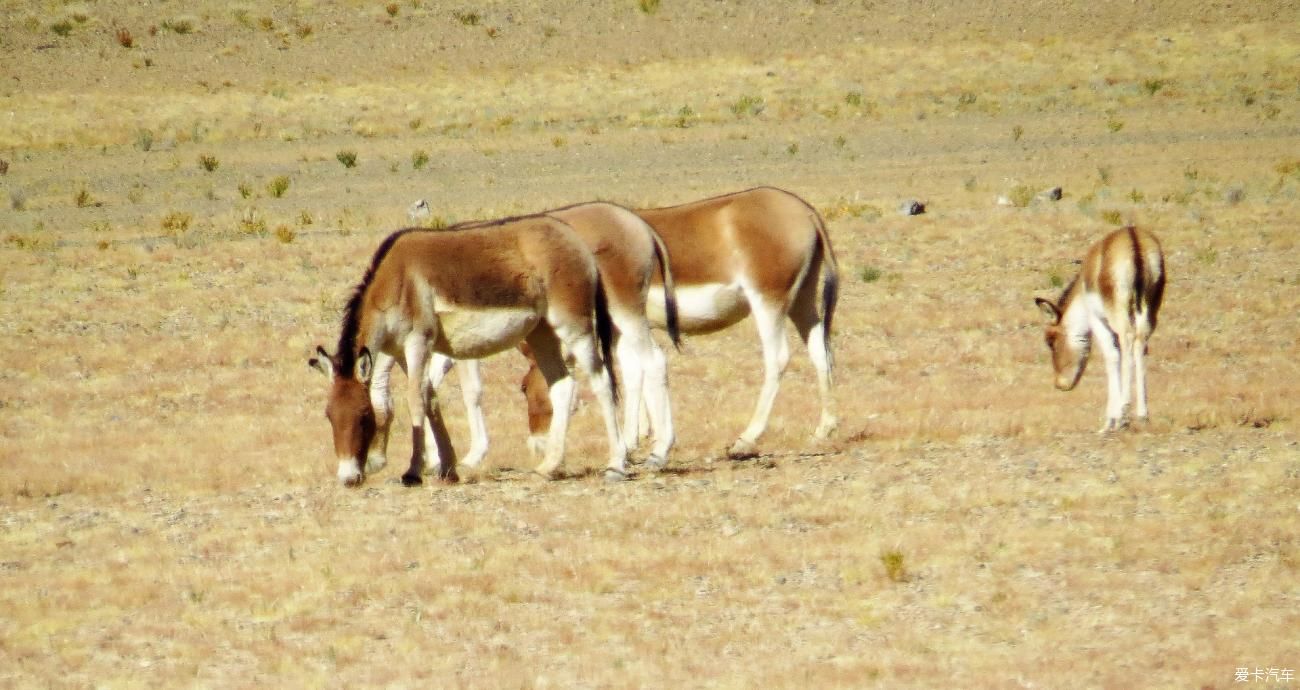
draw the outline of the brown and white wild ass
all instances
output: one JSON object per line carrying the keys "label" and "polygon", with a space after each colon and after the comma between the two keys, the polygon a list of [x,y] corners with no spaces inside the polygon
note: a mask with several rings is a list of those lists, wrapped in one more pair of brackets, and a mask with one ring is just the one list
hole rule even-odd
{"label": "brown and white wild ass", "polygon": [[1130,399],[1135,400],[1135,417],[1142,421],[1148,417],[1145,361],[1148,341],[1156,326],[1165,286],[1164,260],[1159,240],[1148,231],[1130,226],[1110,233],[1089,248],[1080,271],[1055,302],[1036,297],[1035,302],[1050,318],[1044,338],[1052,354],[1056,388],[1065,391],[1073,389],[1082,377],[1094,341],[1101,350],[1106,367],[1108,389],[1105,422],[1100,431],[1104,433],[1127,425]]}
{"label": "brown and white wild ass", "polygon": [[[635,211],[661,236],[669,255],[682,333],[705,334],[725,329],[753,314],[763,351],[764,379],[759,398],[749,423],[728,451],[733,458],[755,454],[757,440],[765,429],[790,355],[784,320],[789,317],[807,348],[818,377],[821,406],[820,420],[814,434],[818,439],[831,435],[837,423],[831,392],[832,355],[829,345],[830,326],[837,298],[838,270],[831,243],[823,219],[807,202],[787,191],[767,186],[676,206]],[[529,401],[530,432],[537,435],[551,412],[543,407],[547,397],[528,392],[545,382],[531,369],[521,384]],[[659,289],[649,291],[648,315],[652,324],[664,328],[667,317]],[[582,220],[561,214],[565,220],[580,228]],[[819,274],[822,279],[820,310],[817,299]],[[624,404],[630,409],[638,405],[629,395]],[[570,212],[584,208],[580,205],[568,208]]]}
{"label": "brown and white wild ass", "polygon": [[593,256],[569,226],[549,216],[508,219],[485,226],[434,233],[415,229],[396,231],[382,242],[346,307],[336,354],[330,355],[321,347],[309,363],[333,379],[326,410],[332,426],[339,480],[352,487],[385,464],[384,450],[392,416],[386,380],[396,360],[408,373],[408,401],[412,416],[412,458],[402,482],[419,485],[427,447],[439,450],[441,478],[456,480],[455,462],[434,392],[427,384],[427,369],[433,352],[463,359],[481,358],[527,341],[549,385],[551,404],[559,411],[551,422],[546,455],[535,471],[549,478],[561,464],[575,384],[563,354],[569,352],[590,381],[604,414],[610,452],[606,478],[624,477],[626,453],[616,422],[613,372],[609,368],[612,327]]}
{"label": "brown and white wild ass", "polygon": [[[646,314],[652,280],[656,275],[667,276],[659,281],[656,297],[665,313],[663,326],[675,344],[679,342],[673,275],[664,244],[652,228],[632,211],[612,203],[594,202],[546,212],[563,221],[574,230],[594,256],[614,326],[615,350],[626,402],[623,429],[625,445],[634,448],[639,438],[639,404],[644,396],[652,433],[652,446],[645,464],[655,468],[665,466],[674,438],[671,408],[668,396],[666,357],[652,337]],[[475,360],[456,363],[471,429],[471,450],[463,464],[472,466],[481,460],[488,447],[485,422],[481,409],[481,377]],[[430,384],[435,390],[453,365],[453,359],[438,355],[430,369]],[[546,445],[530,438],[535,449]],[[428,205],[420,200],[412,208]]]}

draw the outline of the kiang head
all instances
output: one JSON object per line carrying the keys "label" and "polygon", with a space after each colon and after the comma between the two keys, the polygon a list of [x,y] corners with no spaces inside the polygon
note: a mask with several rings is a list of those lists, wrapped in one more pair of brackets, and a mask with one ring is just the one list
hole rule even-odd
{"label": "kiang head", "polygon": [[359,486],[363,480],[366,454],[375,436],[377,427],[375,412],[369,394],[369,386],[373,368],[373,358],[368,349],[363,347],[351,363],[343,361],[339,356],[329,354],[321,347],[317,347],[317,356],[310,358],[308,364],[328,376],[332,380],[325,413],[332,426],[335,453],[339,462],[338,477],[345,486]]}
{"label": "kiang head", "polygon": [[1051,353],[1055,376],[1055,385],[1057,389],[1064,391],[1072,390],[1077,384],[1085,370],[1090,350],[1090,338],[1086,335],[1082,338],[1073,337],[1062,323],[1062,310],[1055,302],[1042,298],[1036,298],[1035,302],[1049,319],[1045,332],[1045,341]]}

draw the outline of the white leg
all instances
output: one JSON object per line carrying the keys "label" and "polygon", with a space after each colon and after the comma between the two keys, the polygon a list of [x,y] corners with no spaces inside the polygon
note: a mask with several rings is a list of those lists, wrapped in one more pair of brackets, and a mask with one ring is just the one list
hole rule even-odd
{"label": "white leg", "polygon": [[764,381],[755,410],[747,427],[730,449],[729,454],[733,456],[751,455],[755,452],[757,439],[765,430],[779,387],[780,378],[789,361],[789,348],[784,329],[784,310],[778,305],[770,305],[754,299],[752,312],[762,344],[764,363]]}
{"label": "white leg", "polygon": [[[651,341],[651,348],[648,361],[644,369],[645,382],[643,399],[645,404],[644,408],[650,417],[649,427],[653,433],[653,442],[651,453],[645,463],[652,468],[658,468],[667,464],[668,454],[675,441],[675,433],[668,390],[666,359],[664,351]],[[624,404],[638,410],[642,409],[641,401],[624,400]]]}
{"label": "white leg", "polygon": [[528,337],[528,343],[539,371],[546,380],[552,412],[542,461],[533,471],[550,479],[563,461],[567,428],[572,413],[573,403],[576,392],[575,382],[564,361],[559,342],[549,327],[541,327]]}
{"label": "white leg", "polygon": [[587,334],[568,345],[574,354],[578,368],[586,373],[590,385],[599,403],[606,428],[609,451],[609,461],[607,465],[606,479],[625,479],[627,451],[619,430],[612,383],[597,353],[595,338],[592,334]]}
{"label": "white leg", "polygon": [[623,405],[624,409],[622,433],[625,446],[630,449],[637,447],[640,437],[640,419],[638,403],[642,395],[644,371],[643,360],[645,356],[644,349],[638,341],[639,334],[620,334],[615,349],[617,353],[619,370],[622,380]]}
{"label": "white leg", "polygon": [[[456,365],[456,361],[440,353],[435,352],[430,355],[427,371],[427,378],[429,389],[426,400],[437,400],[437,391],[449,371]],[[436,461],[437,466],[441,466],[441,458],[436,445],[425,445],[425,449],[429,460]],[[423,470],[426,473],[434,472],[435,462],[426,461]],[[426,444],[433,438],[433,430],[429,427],[425,427]]]}
{"label": "white leg", "polygon": [[1135,400],[1135,418],[1144,421],[1148,419],[1148,415],[1145,362],[1147,345],[1146,338],[1142,337],[1135,345],[1133,351],[1134,392]]}
{"label": "white leg", "polygon": [[477,467],[487,454],[489,442],[484,413],[482,407],[482,384],[479,361],[470,359],[458,363],[458,376],[461,387],[463,400],[466,410],[471,440],[470,448],[459,463],[468,467]]}
{"label": "white leg", "polygon": [[1106,417],[1105,422],[1100,432],[1104,433],[1118,429],[1121,425],[1123,408],[1123,400],[1121,396],[1121,373],[1120,352],[1114,333],[1107,327],[1103,325],[1099,328],[1094,327],[1094,341],[1101,351],[1107,379],[1107,394]]}
{"label": "white leg", "polygon": [[412,424],[412,454],[409,468],[402,476],[403,484],[414,485],[422,483],[421,474],[426,461],[426,448],[437,448],[433,431],[429,423],[428,411],[436,406],[436,393],[428,384],[426,379],[429,362],[428,342],[423,334],[410,334],[404,341],[404,354],[408,378],[408,407],[410,411]]}
{"label": "white leg", "polygon": [[1120,413],[1121,425],[1127,425],[1132,399],[1135,361],[1135,337],[1131,328],[1125,330],[1120,336],[1120,369],[1121,373],[1120,386],[1120,400],[1121,408]]}
{"label": "white leg", "polygon": [[374,360],[373,371],[369,391],[376,418],[376,432],[368,450],[365,467],[366,474],[374,474],[386,466],[386,450],[393,419],[391,394],[389,389],[391,372],[396,360],[391,356],[380,352],[373,354]]}
{"label": "white leg", "polygon": [[833,356],[830,350],[823,320],[818,310],[815,274],[806,279],[790,309],[790,317],[807,348],[809,356],[817,375],[821,405],[821,415],[813,437],[819,439],[828,438],[834,431],[838,424],[832,393]]}

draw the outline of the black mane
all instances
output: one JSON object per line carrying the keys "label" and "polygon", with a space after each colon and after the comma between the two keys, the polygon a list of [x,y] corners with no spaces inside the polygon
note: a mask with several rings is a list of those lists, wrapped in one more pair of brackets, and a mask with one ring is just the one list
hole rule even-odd
{"label": "black mane", "polygon": [[343,377],[352,377],[355,373],[355,366],[358,353],[357,343],[364,293],[373,279],[378,267],[388,254],[399,237],[415,229],[409,228],[393,232],[382,241],[374,253],[372,260],[362,279],[355,287],[345,307],[341,327],[334,363],[336,375]]}

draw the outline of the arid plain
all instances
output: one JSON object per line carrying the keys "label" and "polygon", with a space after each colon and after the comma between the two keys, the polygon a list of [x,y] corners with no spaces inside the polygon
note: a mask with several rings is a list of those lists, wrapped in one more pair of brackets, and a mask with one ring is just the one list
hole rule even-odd
{"label": "arid plain", "polygon": [[[433,2],[24,2],[0,1],[0,517],[0,687],[1234,687],[1239,668],[1283,686],[1300,671],[1300,342],[1300,10],[1295,3],[1025,3]],[[841,429],[828,443],[810,440],[817,410],[814,374],[798,342],[758,459],[733,463],[722,452],[747,420],[762,378],[753,325],[688,341],[669,363],[679,441],[668,471],[610,486],[599,479],[604,442],[594,405],[576,414],[564,479],[528,479],[518,354],[485,362],[491,454],[461,485],[398,485],[409,441],[395,433],[391,467],[353,491],[335,482],[323,379],[304,364],[317,344],[333,345],[342,304],[384,234],[405,224],[408,204],[428,198],[437,224],[522,213],[597,197],[636,206],[669,205],[763,183],[800,193],[828,218],[843,286],[832,339]],[[1105,384],[1096,360],[1074,393],[1054,391],[1034,296],[1056,296],[1091,241],[1131,218],[1164,242],[1170,284],[1150,355],[1152,421],[1145,428],[1099,437]],[[455,376],[441,391],[458,449],[467,446]],[[898,214],[906,199],[926,202],[924,216]],[[1059,184],[1059,201],[1034,196]]]}

